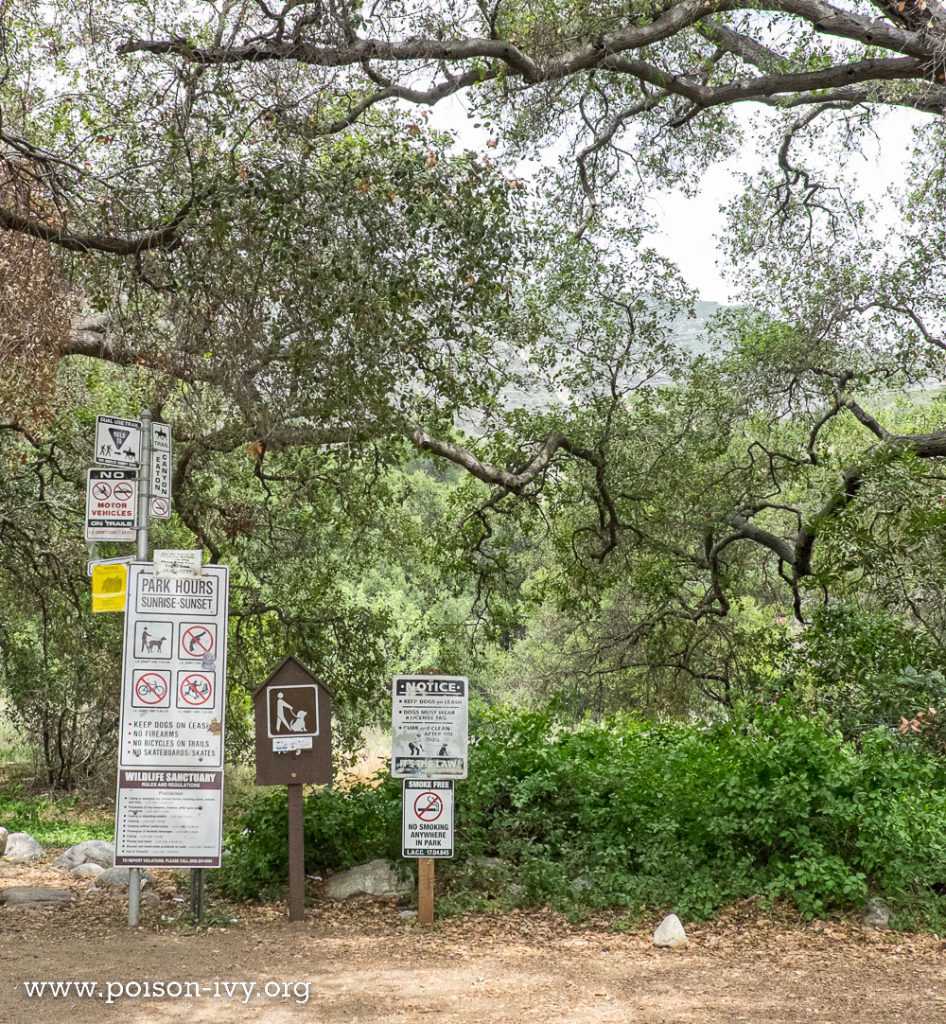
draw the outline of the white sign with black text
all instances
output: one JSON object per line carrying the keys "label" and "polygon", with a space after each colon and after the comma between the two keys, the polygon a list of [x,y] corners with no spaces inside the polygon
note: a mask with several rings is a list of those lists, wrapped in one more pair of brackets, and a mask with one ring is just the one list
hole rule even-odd
{"label": "white sign with black text", "polygon": [[155,574],[153,563],[134,562],[129,568],[124,644],[119,768],[186,768],[203,769],[222,768],[228,595],[228,568],[221,566],[205,566],[199,577],[162,577]]}
{"label": "white sign with black text", "polygon": [[101,464],[112,465],[134,468],[140,465],[142,425],[141,421],[101,415],[96,417],[95,444],[94,462]]}
{"label": "white sign with black text", "polygon": [[454,854],[454,782],[450,780],[429,780],[405,779],[403,785],[402,836],[402,856],[406,858],[452,858]]}
{"label": "white sign with black text", "polygon": [[135,470],[107,469],[90,469],[87,473],[85,540],[90,541],[132,541],[136,539],[138,485]]}
{"label": "white sign with black text", "polygon": [[392,694],[392,776],[396,778],[447,779],[467,777],[468,730],[468,681],[465,676],[394,676]]}
{"label": "white sign with black text", "polygon": [[226,652],[229,570],[223,566],[205,566],[199,575],[157,576],[153,563],[135,562],[129,566],[124,641],[118,781],[116,799],[116,865],[137,866],[219,867],[221,855]]}
{"label": "white sign with black text", "polygon": [[166,770],[133,770],[119,769],[116,805],[115,866],[142,867],[216,868],[220,866],[222,848],[223,772],[184,769]]}

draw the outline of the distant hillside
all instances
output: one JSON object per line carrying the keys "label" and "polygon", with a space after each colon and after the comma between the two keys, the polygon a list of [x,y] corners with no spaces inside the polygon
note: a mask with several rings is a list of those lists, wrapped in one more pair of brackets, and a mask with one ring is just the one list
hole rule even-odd
{"label": "distant hillside", "polygon": [[712,349],[709,342],[707,329],[709,321],[725,306],[716,302],[699,300],[694,305],[695,316],[691,318],[685,317],[678,317],[673,324],[671,340],[685,350],[694,354],[704,354]]}
{"label": "distant hillside", "polygon": [[[711,351],[712,345],[709,338],[708,325],[713,316],[724,307],[721,303],[699,300],[694,305],[694,317],[680,316],[673,322],[670,333],[670,341],[691,355],[700,355]],[[566,393],[555,394],[537,384],[528,388],[507,387],[502,394],[505,407],[536,411],[569,399]],[[464,421],[465,428],[477,432],[473,423]],[[653,380],[661,384],[670,378],[658,377]],[[525,364],[519,363],[517,368],[522,372],[525,368]]]}

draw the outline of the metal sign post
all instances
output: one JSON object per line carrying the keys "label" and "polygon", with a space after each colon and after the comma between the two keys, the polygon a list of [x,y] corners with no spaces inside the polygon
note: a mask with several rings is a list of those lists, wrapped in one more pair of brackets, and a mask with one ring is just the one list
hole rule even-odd
{"label": "metal sign post", "polygon": [[[151,436],[152,416],[149,409],[141,412],[141,442],[137,516],[138,520],[137,541],[137,556],[140,561],[147,561],[149,553],[149,513],[151,454]],[[138,926],[140,918],[140,868],[131,867],[129,871],[128,923],[130,927]]]}

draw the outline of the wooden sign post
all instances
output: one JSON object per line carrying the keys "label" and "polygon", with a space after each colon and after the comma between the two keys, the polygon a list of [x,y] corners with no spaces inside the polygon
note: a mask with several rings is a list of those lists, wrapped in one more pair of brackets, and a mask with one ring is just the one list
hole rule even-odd
{"label": "wooden sign post", "polygon": [[435,859],[428,857],[418,858],[418,922],[423,925],[432,925],[434,921],[435,865]]}
{"label": "wooden sign post", "polygon": [[331,733],[331,693],[301,662],[290,656],[283,660],[253,696],[255,724],[256,785],[286,785],[288,790],[288,848],[290,895],[289,902],[289,921],[304,920],[304,889],[305,881],[303,784],[332,784]]}

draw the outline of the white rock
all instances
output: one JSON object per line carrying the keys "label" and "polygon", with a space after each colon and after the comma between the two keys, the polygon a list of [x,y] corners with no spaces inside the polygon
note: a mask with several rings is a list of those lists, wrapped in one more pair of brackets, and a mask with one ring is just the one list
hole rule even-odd
{"label": "white rock", "polygon": [[8,834],[5,852],[5,860],[16,863],[24,863],[44,857],[46,852],[36,839],[26,832],[16,832]]}
{"label": "white rock", "polygon": [[0,827],[0,858],[4,855],[9,834],[8,830],[6,828]]}
{"label": "white rock", "polygon": [[689,943],[684,929],[678,917],[674,914],[668,914],[661,922],[654,933],[652,941],[654,945],[659,947],[676,948],[684,947]]}
{"label": "white rock", "polygon": [[53,866],[65,870],[70,870],[83,864],[90,863],[106,868],[112,867],[114,863],[114,847],[112,843],[100,840],[88,840],[71,847],[53,861]]}
{"label": "white rock", "polygon": [[69,872],[70,876],[76,878],[96,878],[106,870],[101,865],[91,862],[86,862],[73,867]]}
{"label": "white rock", "polygon": [[370,896],[386,898],[397,898],[408,895],[414,891],[414,881],[408,873],[402,875],[395,870],[388,860],[378,859],[331,876],[326,882],[324,892],[327,897],[336,900],[344,900],[359,896]]}

